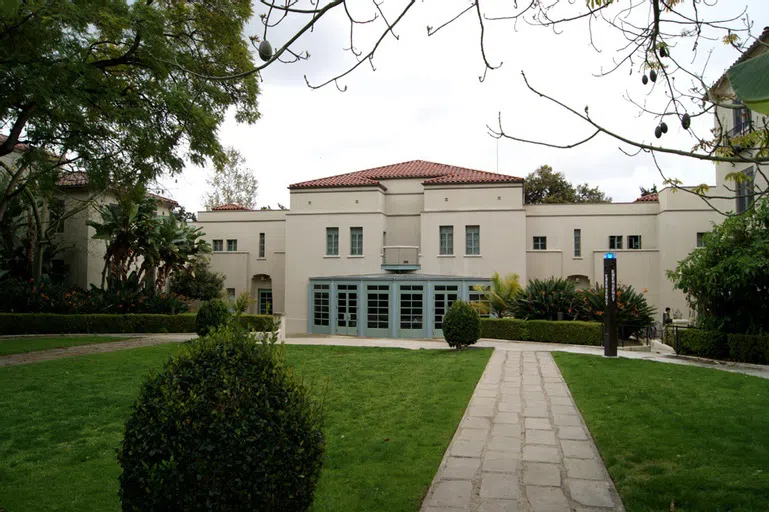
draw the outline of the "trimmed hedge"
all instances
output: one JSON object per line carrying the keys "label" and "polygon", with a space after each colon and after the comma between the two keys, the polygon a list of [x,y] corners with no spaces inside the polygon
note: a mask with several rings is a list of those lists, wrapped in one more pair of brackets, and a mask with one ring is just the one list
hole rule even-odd
{"label": "trimmed hedge", "polygon": [[[195,333],[196,314],[161,315],[157,314],[127,314],[123,315],[111,314],[46,314],[24,313],[0,313],[0,334],[65,334],[88,333]],[[241,324],[250,330],[261,331],[273,324],[273,317],[268,315],[241,315]]]}
{"label": "trimmed hedge", "polygon": [[594,345],[599,346],[603,344],[603,328],[601,323],[593,322],[571,321],[525,320],[509,318],[501,319],[481,319],[481,336],[485,338],[526,341],[530,341],[588,345]]}
{"label": "trimmed hedge", "polygon": [[678,329],[677,339],[675,333],[671,334],[675,349],[677,354],[716,359],[724,359],[728,357],[729,353],[729,349],[726,341],[726,335],[717,331],[712,331],[700,329]]}
{"label": "trimmed hedge", "polygon": [[727,341],[730,359],[735,361],[762,364],[769,364],[769,335],[751,335],[727,334]]}

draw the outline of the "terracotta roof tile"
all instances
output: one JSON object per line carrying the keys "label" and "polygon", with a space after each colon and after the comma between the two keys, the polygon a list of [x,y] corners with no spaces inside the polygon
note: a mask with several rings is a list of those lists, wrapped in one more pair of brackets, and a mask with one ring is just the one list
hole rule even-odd
{"label": "terracotta roof tile", "polygon": [[658,202],[659,200],[659,194],[657,193],[652,193],[640,197],[635,200],[634,202]]}
{"label": "terracotta roof tile", "polygon": [[[56,185],[61,188],[76,188],[87,187],[90,182],[86,173],[82,171],[63,171],[58,178]],[[172,199],[150,192],[148,192],[148,195],[162,202],[172,205],[178,205],[178,202]]]}
{"label": "terracotta roof tile", "polygon": [[210,208],[212,212],[213,211],[254,211],[251,209],[236,203],[229,203]]}
{"label": "terracotta roof tile", "polygon": [[425,178],[424,185],[445,184],[502,183],[523,183],[523,178],[431,162],[416,160],[411,161],[303,182],[290,185],[288,189],[375,186],[387,190],[380,180],[410,178]]}

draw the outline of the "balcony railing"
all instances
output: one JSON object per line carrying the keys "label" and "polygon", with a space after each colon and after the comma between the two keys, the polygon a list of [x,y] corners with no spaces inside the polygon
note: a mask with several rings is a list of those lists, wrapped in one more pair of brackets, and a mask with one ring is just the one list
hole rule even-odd
{"label": "balcony railing", "polygon": [[382,256],[382,269],[390,271],[410,271],[420,269],[419,258],[419,247],[415,246],[384,246]]}
{"label": "balcony railing", "polygon": [[746,120],[736,124],[727,134],[729,138],[731,138],[746,135],[752,131],[753,131],[753,122]]}

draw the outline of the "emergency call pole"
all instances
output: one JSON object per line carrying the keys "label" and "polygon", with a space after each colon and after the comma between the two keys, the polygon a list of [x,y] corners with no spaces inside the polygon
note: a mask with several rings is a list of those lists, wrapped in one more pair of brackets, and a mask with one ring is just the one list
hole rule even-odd
{"label": "emergency call pole", "polygon": [[604,357],[617,357],[617,344],[616,304],[617,268],[617,260],[614,253],[608,252],[604,257],[604,298],[605,302],[604,321]]}

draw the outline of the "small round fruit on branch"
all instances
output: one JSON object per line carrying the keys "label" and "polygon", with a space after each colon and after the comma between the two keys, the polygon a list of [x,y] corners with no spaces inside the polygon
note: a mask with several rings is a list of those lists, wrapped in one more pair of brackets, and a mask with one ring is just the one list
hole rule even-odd
{"label": "small round fruit on branch", "polygon": [[657,77],[657,73],[655,70],[651,70],[649,74],[649,78],[650,78],[652,82],[656,82]]}
{"label": "small round fruit on branch", "polygon": [[258,52],[260,57],[263,61],[267,61],[271,59],[273,55],[273,50],[271,45],[268,40],[263,40],[260,44],[258,48]]}
{"label": "small round fruit on branch", "polygon": [[688,130],[690,126],[691,122],[691,119],[688,113],[685,113],[681,118],[681,124],[684,129]]}
{"label": "small round fruit on branch", "polygon": [[656,138],[659,139],[662,135],[662,130],[660,126],[657,126],[655,129],[654,133]]}

